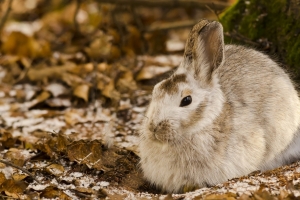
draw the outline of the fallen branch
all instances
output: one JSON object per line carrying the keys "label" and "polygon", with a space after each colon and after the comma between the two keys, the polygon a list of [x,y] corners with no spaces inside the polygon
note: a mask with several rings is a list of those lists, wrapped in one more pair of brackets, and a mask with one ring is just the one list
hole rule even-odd
{"label": "fallen branch", "polygon": [[27,170],[21,167],[7,161],[0,159],[0,162],[10,166],[18,169],[27,174],[34,179],[37,183],[41,184],[41,182],[35,178],[35,176]]}
{"label": "fallen branch", "polygon": [[107,3],[121,5],[135,6],[156,7],[173,7],[194,8],[208,8],[205,6],[210,5],[214,9],[218,10],[221,10],[229,6],[230,6],[230,4],[226,2],[217,1],[212,2],[209,0],[133,0],[98,0],[99,3]]}

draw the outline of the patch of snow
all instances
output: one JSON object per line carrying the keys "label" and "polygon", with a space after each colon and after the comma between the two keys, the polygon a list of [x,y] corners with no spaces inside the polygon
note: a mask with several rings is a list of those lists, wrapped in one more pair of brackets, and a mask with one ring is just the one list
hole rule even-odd
{"label": "patch of snow", "polygon": [[5,27],[5,31],[9,33],[14,31],[21,32],[26,35],[29,36],[33,36],[34,33],[41,29],[42,25],[41,21],[39,20],[37,20],[33,22],[23,22],[25,21],[20,22],[14,21],[8,22],[6,26]]}
{"label": "patch of snow", "polygon": [[132,111],[139,113],[142,113],[146,111],[146,107],[134,107],[133,106]]}
{"label": "patch of snow", "polygon": [[6,179],[10,179],[11,178],[13,173],[15,172],[14,168],[10,166],[7,166],[3,168],[0,168],[0,172],[1,172],[5,175]]}
{"label": "patch of snow", "polygon": [[[44,118],[30,118],[28,119],[24,119],[14,122],[13,127],[15,129],[19,127],[25,127],[23,126],[29,127],[27,126],[33,127],[33,125],[40,123],[44,121]],[[36,130],[35,128],[34,130]]]}
{"label": "patch of snow", "polygon": [[103,181],[100,182],[96,185],[100,185],[101,187],[105,187],[109,186],[109,182]]}
{"label": "patch of snow", "polygon": [[43,190],[49,186],[51,185],[47,184],[38,184],[36,183],[34,184],[35,183],[31,184],[27,187],[27,189],[31,189],[39,191],[42,191]]}
{"label": "patch of snow", "polygon": [[65,195],[66,194],[74,200],[80,199],[74,194],[74,193],[69,190],[64,190]]}
{"label": "patch of snow", "polygon": [[168,51],[179,51],[184,50],[185,44],[184,42],[177,40],[167,40],[166,45],[167,52]]}
{"label": "patch of snow", "polygon": [[[0,105],[0,112],[5,112],[5,111],[9,111],[10,110],[10,105],[9,104]],[[7,119],[2,116],[5,119],[5,121],[7,121]],[[6,122],[6,123],[8,123]],[[11,124],[11,123],[10,123]]]}
{"label": "patch of snow", "polygon": [[9,96],[11,97],[15,97],[17,93],[15,90],[11,90],[10,92],[9,90]]}
{"label": "patch of snow", "polygon": [[46,91],[47,90],[55,97],[56,97],[66,92],[67,90],[68,89],[61,84],[57,83],[52,83],[50,84],[46,87]]}
{"label": "patch of snow", "polygon": [[80,172],[73,172],[69,174],[71,175],[69,176],[72,176],[76,178],[78,178],[84,176],[84,174]]}

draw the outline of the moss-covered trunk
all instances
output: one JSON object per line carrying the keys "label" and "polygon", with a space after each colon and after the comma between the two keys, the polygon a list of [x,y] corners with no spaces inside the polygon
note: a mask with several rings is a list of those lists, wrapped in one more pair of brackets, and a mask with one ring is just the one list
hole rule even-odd
{"label": "moss-covered trunk", "polygon": [[300,5],[300,0],[238,0],[236,4],[229,9],[222,15],[221,20],[224,27],[224,31],[226,32],[226,43],[238,43],[247,44],[256,48],[277,56],[291,71],[295,73],[295,77],[300,83]]}

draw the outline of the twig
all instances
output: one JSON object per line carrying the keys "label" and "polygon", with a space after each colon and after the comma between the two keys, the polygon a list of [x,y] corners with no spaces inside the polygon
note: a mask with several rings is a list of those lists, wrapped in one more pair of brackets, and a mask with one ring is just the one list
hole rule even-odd
{"label": "twig", "polygon": [[76,0],[76,5],[75,12],[73,18],[75,33],[80,33],[80,30],[79,25],[77,20],[77,16],[80,8],[81,2],[81,0]]}
{"label": "twig", "polygon": [[13,0],[9,0],[8,6],[6,11],[3,16],[1,21],[0,22],[0,32],[1,34],[4,25],[6,21],[11,10],[11,7]]}
{"label": "twig", "polygon": [[218,20],[219,21],[220,21],[219,14],[217,11],[217,10],[211,8],[210,6],[206,5],[207,9],[211,11],[211,12],[215,14]]}
{"label": "twig", "polygon": [[34,179],[37,183],[41,184],[41,182],[35,178],[35,176],[27,170],[14,164],[4,160],[0,159],[0,162],[13,167],[18,169],[27,174]]}
{"label": "twig", "polygon": [[158,24],[151,25],[151,26],[144,31],[148,32],[157,31],[159,30],[160,31],[174,29],[187,28],[192,26],[196,24],[197,22],[198,21],[190,20],[186,20],[184,21],[174,22]]}
{"label": "twig", "polygon": [[221,10],[231,5],[227,2],[221,2],[223,1],[213,2],[213,3],[209,0],[134,0],[136,1],[128,0],[96,0],[100,3],[106,3],[122,5],[138,6],[153,7],[175,7],[194,8],[206,8],[206,5],[210,5],[214,4],[215,5],[215,9],[220,10]]}
{"label": "twig", "polygon": [[253,46],[259,47],[260,45],[259,43],[252,41],[244,36],[240,34],[235,31],[230,32],[232,33],[225,32],[224,35],[232,38],[236,40],[241,41],[247,44],[249,44]]}

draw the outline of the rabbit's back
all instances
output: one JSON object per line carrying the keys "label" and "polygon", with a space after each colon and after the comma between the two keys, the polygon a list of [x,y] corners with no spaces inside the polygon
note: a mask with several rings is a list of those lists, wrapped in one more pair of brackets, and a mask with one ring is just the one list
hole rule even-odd
{"label": "rabbit's back", "polygon": [[[252,139],[255,143],[255,138],[248,138],[252,131],[250,130],[260,130],[261,136],[265,143],[265,150],[264,161],[260,169],[267,169],[279,166],[284,161],[277,158],[277,162],[271,161],[292,141],[299,124],[299,109],[300,105],[297,93],[288,75],[273,61],[267,56],[257,51],[240,46],[230,45],[225,45],[225,63],[218,68],[219,81],[227,103],[233,111],[232,121],[233,121],[234,132],[239,132],[247,127],[247,129],[242,136],[247,140]],[[239,142],[238,140],[243,138],[232,137],[233,139],[232,143]]]}

